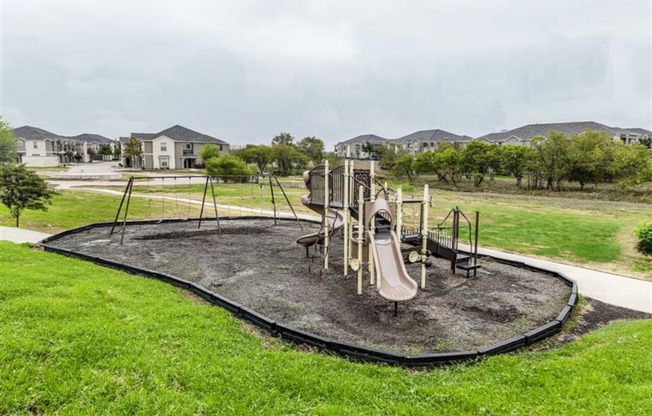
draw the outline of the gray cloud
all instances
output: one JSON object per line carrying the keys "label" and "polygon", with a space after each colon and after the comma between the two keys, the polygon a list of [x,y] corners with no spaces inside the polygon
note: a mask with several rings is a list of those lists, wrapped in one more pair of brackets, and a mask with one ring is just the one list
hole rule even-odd
{"label": "gray cloud", "polygon": [[419,129],[440,128],[472,136],[533,122],[593,120],[613,125],[651,128],[651,6],[649,0],[576,2],[552,1],[413,1],[409,2],[345,1],[314,2],[249,0],[180,2],[168,0],[116,0],[112,2],[15,0],[3,3],[2,52],[2,114],[14,125],[30,124],[65,134],[93,132],[115,137],[134,131],[156,131],[177,123],[223,138],[235,144],[266,143],[281,130],[297,136],[318,135],[330,145],[361,133],[374,133],[393,138]]}

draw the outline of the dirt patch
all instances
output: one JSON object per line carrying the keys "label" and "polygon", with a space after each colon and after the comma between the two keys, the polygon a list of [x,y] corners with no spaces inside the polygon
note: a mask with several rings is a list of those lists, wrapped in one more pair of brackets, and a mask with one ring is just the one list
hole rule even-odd
{"label": "dirt patch", "polygon": [[595,299],[585,298],[586,303],[581,309],[576,319],[575,325],[570,332],[560,334],[558,341],[562,343],[573,341],[582,335],[617,321],[641,319],[652,319],[652,314],[648,313],[629,309],[605,303]]}
{"label": "dirt patch", "polygon": [[[393,304],[380,297],[365,272],[363,294],[356,295],[357,280],[352,271],[347,278],[342,275],[342,238],[336,235],[331,250],[331,269],[321,271],[320,258],[313,261],[305,257],[305,249],[295,243],[296,237],[316,230],[317,225],[307,224],[303,233],[294,222],[281,221],[276,227],[271,220],[223,220],[221,233],[217,232],[214,222],[196,230],[197,222],[134,225],[127,227],[124,246],[119,244],[119,235],[109,236],[109,228],[97,228],[64,237],[49,244],[129,265],[156,270],[199,283],[209,289],[286,325],[340,341],[406,354],[474,350],[528,331],[554,319],[567,301],[570,288],[553,276],[485,260],[476,278],[467,279],[464,273],[451,274],[449,262],[433,258],[433,266],[428,269],[427,284],[413,300],[400,304],[398,317],[393,316]],[[414,279],[420,276],[420,265],[407,265],[408,272]]]}

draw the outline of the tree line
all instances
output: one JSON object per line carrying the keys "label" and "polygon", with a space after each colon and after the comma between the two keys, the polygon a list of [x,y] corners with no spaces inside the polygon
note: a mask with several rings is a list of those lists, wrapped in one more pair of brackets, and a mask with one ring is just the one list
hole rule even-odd
{"label": "tree line", "polygon": [[564,181],[579,183],[581,190],[588,184],[618,181],[624,186],[652,180],[652,150],[645,144],[627,145],[615,140],[607,132],[591,131],[569,136],[557,131],[550,131],[546,137],[540,136],[534,137],[529,146],[492,144],[479,141],[471,141],[463,147],[449,143],[440,143],[435,149],[420,153],[415,156],[395,151],[382,145],[373,146],[373,150],[379,154],[381,168],[388,169],[398,176],[410,178],[419,175],[434,175],[442,182],[456,186],[463,181],[471,182],[477,188],[488,178],[493,179],[494,175],[513,176],[517,187],[559,191]]}
{"label": "tree line", "polygon": [[[315,137],[306,137],[295,143],[295,139],[291,134],[283,132],[273,138],[270,145],[248,145],[244,148],[234,150],[228,154],[220,154],[217,146],[213,145],[204,146],[200,154],[209,175],[223,176],[232,175],[248,175],[270,173],[274,173],[280,176],[287,176],[298,173],[306,169],[311,162],[315,165],[320,164],[324,156],[324,141]],[[256,173],[250,165],[255,166]]]}

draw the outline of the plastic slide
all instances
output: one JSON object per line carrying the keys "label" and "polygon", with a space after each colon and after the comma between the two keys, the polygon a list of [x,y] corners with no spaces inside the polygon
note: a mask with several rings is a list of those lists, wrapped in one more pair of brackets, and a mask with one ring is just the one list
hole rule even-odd
{"label": "plastic slide", "polygon": [[[325,235],[324,225],[323,224],[318,232],[304,235],[300,237],[295,242],[307,248],[323,240]],[[344,225],[344,218],[341,213],[333,209],[329,209],[327,215],[326,215],[329,226],[329,232],[333,233],[339,230]],[[323,207],[311,204],[308,203],[308,199],[306,197],[302,197],[302,203],[312,210],[322,215],[324,211]]]}
{"label": "plastic slide", "polygon": [[[372,247],[374,264],[376,269],[379,293],[382,297],[391,301],[398,302],[410,300],[416,296],[418,287],[417,283],[407,273],[400,248],[400,243],[394,231],[390,228],[389,230],[383,230],[375,234],[367,231],[367,236]],[[388,203],[384,199],[380,199],[370,204],[366,207],[367,230],[369,229],[371,219],[378,213],[382,211],[386,212],[390,217],[393,226],[393,220],[391,217],[391,210]]]}

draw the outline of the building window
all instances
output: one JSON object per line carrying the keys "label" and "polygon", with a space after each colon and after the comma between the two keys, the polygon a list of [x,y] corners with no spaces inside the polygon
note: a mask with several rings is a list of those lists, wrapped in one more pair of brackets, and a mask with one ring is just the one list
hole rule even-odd
{"label": "building window", "polygon": [[34,149],[38,149],[38,144],[37,142],[33,142],[33,147]]}
{"label": "building window", "polygon": [[169,167],[169,158],[165,157],[163,157],[159,159],[159,164],[161,169],[168,169]]}
{"label": "building window", "polygon": [[184,149],[187,150],[192,150],[192,143],[185,143],[184,145]]}
{"label": "building window", "polygon": [[167,143],[163,142],[160,144],[160,148],[161,152],[166,152],[167,150]]}

